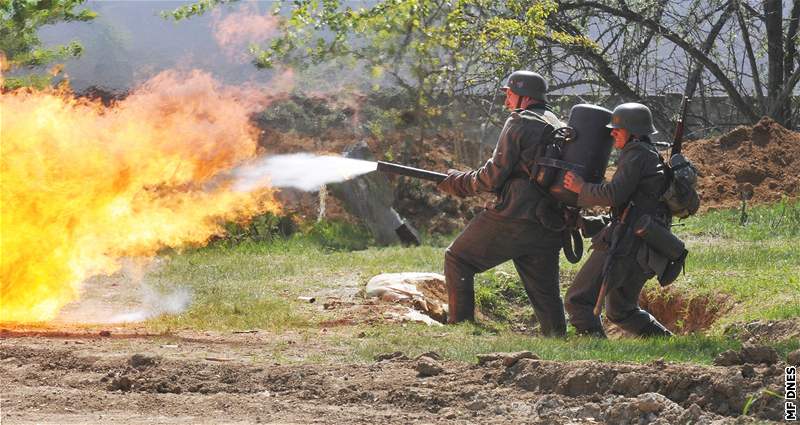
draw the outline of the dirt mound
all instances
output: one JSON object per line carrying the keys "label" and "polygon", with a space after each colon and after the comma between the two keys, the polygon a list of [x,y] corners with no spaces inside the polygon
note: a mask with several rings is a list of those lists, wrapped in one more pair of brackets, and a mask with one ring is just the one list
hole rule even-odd
{"label": "dirt mound", "polygon": [[[761,393],[763,388],[780,388],[783,369],[774,365],[748,368],[748,373],[742,373],[738,368],[714,368],[676,364],[668,364],[658,361],[643,365],[583,361],[573,362],[556,362],[528,359],[523,359],[501,373],[499,380],[506,384],[512,384],[530,391],[574,397],[594,397],[600,400],[616,399],[604,417],[612,423],[636,423],[649,413],[658,410],[668,411],[674,409],[667,423],[687,423],[685,415],[696,406],[701,410],[725,416],[739,416],[749,398],[753,397],[750,414],[763,419],[780,420],[782,416],[782,400]],[[659,400],[642,401],[642,398],[651,399],[654,392]],[[642,410],[643,402],[651,406]],[[653,402],[661,407],[652,406]]]}
{"label": "dirt mound", "polygon": [[745,323],[736,323],[729,325],[725,328],[724,333],[727,336],[738,339],[744,342],[761,343],[780,341],[795,340],[800,339],[800,318],[792,318],[781,320],[761,320]]}
{"label": "dirt mound", "polygon": [[[739,418],[748,400],[753,399],[748,411],[751,418],[780,420],[782,400],[763,394],[763,388],[782,388],[782,364],[714,367],[667,364],[657,361],[647,364],[608,363],[592,361],[559,362],[540,360],[530,353],[514,353],[476,364],[436,360],[435,352],[413,360],[399,352],[372,363],[329,363],[279,364],[264,355],[264,346],[251,344],[216,347],[227,354],[225,359],[208,357],[209,346],[184,340],[159,350],[152,340],[132,340],[124,346],[102,339],[80,349],[68,344],[60,349],[50,340],[8,338],[0,341],[0,390],[4,397],[3,422],[92,423],[140,422],[145,423],[246,423],[273,422],[422,423],[442,422],[568,424],[577,422],[627,424],[650,423],[748,423]],[[421,373],[421,363],[431,366]]]}
{"label": "dirt mound", "polygon": [[694,141],[686,145],[684,153],[697,167],[701,175],[697,183],[704,209],[735,207],[741,202],[742,192],[752,192],[752,200],[757,203],[779,201],[783,196],[794,197],[800,195],[800,177],[797,172],[800,162],[800,133],[785,129],[770,118],[765,117],[752,127],[741,126],[718,138]]}

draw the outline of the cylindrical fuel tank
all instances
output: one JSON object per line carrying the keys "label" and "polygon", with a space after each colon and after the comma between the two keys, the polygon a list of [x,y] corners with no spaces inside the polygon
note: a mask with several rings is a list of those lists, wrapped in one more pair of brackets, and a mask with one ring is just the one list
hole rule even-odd
{"label": "cylindrical fuel tank", "polygon": [[[611,130],[605,126],[610,123],[612,114],[610,110],[596,105],[586,104],[577,104],[571,110],[568,125],[574,129],[575,135],[572,141],[564,143],[561,156],[562,161],[576,165],[576,173],[581,175],[586,182],[593,183],[598,183],[603,180],[613,144],[613,140],[610,134]],[[549,189],[550,193],[558,200],[572,206],[577,206],[577,194],[566,189],[563,184],[564,176],[568,170],[561,169],[558,174],[553,185]]]}

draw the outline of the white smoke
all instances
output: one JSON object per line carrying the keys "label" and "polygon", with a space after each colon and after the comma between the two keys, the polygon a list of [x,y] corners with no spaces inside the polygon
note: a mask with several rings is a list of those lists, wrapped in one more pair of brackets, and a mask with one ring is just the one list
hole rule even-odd
{"label": "white smoke", "polygon": [[142,321],[165,314],[178,314],[186,310],[191,303],[192,297],[192,292],[186,288],[178,288],[170,292],[161,292],[143,282],[140,288],[141,294],[141,306],[136,309],[114,315],[108,321],[108,323],[121,323],[138,322]]}
{"label": "white smoke", "polygon": [[164,265],[163,259],[129,259],[122,260],[121,269],[111,276],[99,275],[88,279],[82,287],[80,299],[64,307],[55,321],[63,323],[99,324],[139,322],[165,314],[180,314],[190,306],[193,296],[191,290],[186,287],[157,284],[149,281],[148,275],[152,275]]}
{"label": "white smoke", "polygon": [[234,182],[234,189],[240,191],[251,191],[259,187],[268,186],[283,188],[295,188],[307,191],[317,190],[325,184],[342,182],[377,169],[377,162],[346,158],[337,156],[321,156],[308,153],[291,154],[268,156],[237,168],[231,172]]}

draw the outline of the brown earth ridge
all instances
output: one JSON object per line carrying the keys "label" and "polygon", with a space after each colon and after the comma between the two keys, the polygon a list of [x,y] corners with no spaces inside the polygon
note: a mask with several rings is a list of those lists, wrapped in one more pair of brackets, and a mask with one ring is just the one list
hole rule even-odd
{"label": "brown earth ridge", "polygon": [[752,127],[741,126],[718,138],[698,140],[686,143],[684,154],[695,164],[699,171],[698,188],[701,199],[701,210],[736,207],[741,203],[742,192],[752,192],[751,202],[764,203],[779,201],[784,197],[796,198],[800,192],[800,132],[788,130],[770,118],[764,117]]}
{"label": "brown earth ridge", "polygon": [[[371,423],[523,423],[546,424],[601,423],[610,424],[735,424],[782,420],[782,400],[763,392],[781,388],[785,363],[772,352],[750,362],[744,352],[731,352],[738,360],[725,367],[668,363],[658,360],[643,364],[578,361],[561,362],[541,360],[533,353],[498,353],[479,357],[479,364],[443,360],[435,353],[425,353],[414,360],[400,353],[378,356],[374,362],[350,362],[298,363],[285,360],[332,348],[316,338],[306,341],[298,335],[260,333],[224,336],[201,333],[147,337],[114,334],[105,338],[77,333],[62,337],[25,336],[25,332],[0,332],[0,391],[3,395],[2,423]],[[282,344],[290,348],[282,359],[269,354]]]}

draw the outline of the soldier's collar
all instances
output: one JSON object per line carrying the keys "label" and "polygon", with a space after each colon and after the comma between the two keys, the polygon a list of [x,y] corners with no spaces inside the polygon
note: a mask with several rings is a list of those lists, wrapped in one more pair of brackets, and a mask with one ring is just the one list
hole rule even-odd
{"label": "soldier's collar", "polygon": [[641,138],[631,137],[625,145],[622,150],[632,149],[635,146],[644,146],[642,147],[651,146],[655,147],[647,136],[642,136]]}

